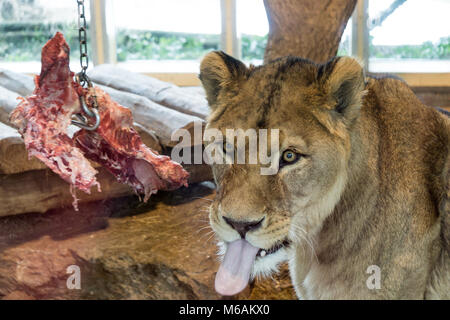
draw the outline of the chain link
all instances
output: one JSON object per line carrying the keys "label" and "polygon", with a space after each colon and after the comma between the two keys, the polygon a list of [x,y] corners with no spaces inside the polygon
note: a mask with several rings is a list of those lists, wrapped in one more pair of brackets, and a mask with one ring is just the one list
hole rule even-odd
{"label": "chain link", "polygon": [[86,16],[85,11],[84,0],[77,0],[78,8],[78,18],[79,38],[80,60],[82,78],[81,80],[85,83],[86,71],[89,64],[89,60],[87,50],[87,27]]}
{"label": "chain link", "polygon": [[[89,78],[86,73],[86,71],[89,65],[89,59],[87,51],[87,26],[84,2],[84,0],[77,0],[78,10],[78,19],[79,39],[80,59],[81,71],[76,76],[76,80],[83,88],[92,88],[93,86]],[[80,121],[76,120],[72,120],[72,124],[76,125],[87,130],[96,130],[100,123],[100,119],[98,111],[98,105],[96,97],[92,90],[90,98],[91,109],[87,104],[83,96],[80,97],[80,101],[82,109],[85,115],[81,114],[77,114],[77,116]],[[86,117],[87,116],[95,119],[95,123],[91,125]]]}

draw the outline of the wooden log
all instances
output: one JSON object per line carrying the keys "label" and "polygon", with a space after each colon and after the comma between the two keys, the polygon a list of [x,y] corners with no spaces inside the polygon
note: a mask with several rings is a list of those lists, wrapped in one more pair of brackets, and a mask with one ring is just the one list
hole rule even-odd
{"label": "wooden log", "polygon": [[[6,88],[0,86],[0,122],[10,127],[16,127],[9,120],[9,116],[12,110],[16,108],[16,107],[20,101],[18,98],[21,96],[16,92],[14,92]],[[77,127],[71,126],[73,127],[69,127],[69,135],[72,135],[76,130],[77,132]]]}
{"label": "wooden log", "polygon": [[[40,161],[34,157],[29,158],[22,138],[15,128],[13,128],[2,123],[0,123],[0,174],[12,174],[34,170],[44,169],[47,167]],[[139,125],[135,123],[135,128],[141,137],[144,144],[151,148],[153,150],[161,153],[162,149],[157,139],[153,133]],[[99,165],[95,163],[91,163],[94,167],[98,167]],[[76,131],[79,128],[73,127]]]}
{"label": "wooden log", "polygon": [[186,94],[191,95],[195,95],[199,96],[206,97],[206,94],[203,87],[201,86],[189,86],[185,87],[179,87],[179,89],[183,91]]}
{"label": "wooden log", "polygon": [[[34,158],[29,159],[22,139],[20,135],[9,121],[9,113],[16,107],[18,102],[17,98],[19,94],[0,86],[0,174],[10,174],[45,168],[45,166],[38,160]],[[135,122],[134,126],[142,139],[143,143],[158,153],[162,153],[162,148],[157,137],[153,131]],[[68,134],[71,136],[80,128],[70,125]]]}
{"label": "wooden log", "polygon": [[[202,120],[197,117],[182,113],[155,103],[145,98],[132,93],[120,91],[110,87],[98,85],[104,90],[111,95],[114,100],[132,110],[135,123],[140,124],[138,132],[141,134],[145,144],[156,151],[161,152],[161,144],[168,146],[174,146],[177,142],[170,139],[172,131],[183,128],[193,131],[193,122]],[[28,88],[27,90],[22,90],[22,93],[31,94],[32,90],[27,83],[32,80],[32,77],[8,71],[9,79],[16,79],[21,85],[14,85],[11,81],[5,82],[8,88],[0,86],[0,122],[10,125],[9,120],[9,113],[18,105],[17,97],[21,95],[9,89],[20,88]],[[188,89],[186,90],[176,87],[184,98],[189,95],[197,98],[203,95],[194,93],[196,89]],[[158,81],[167,86],[174,86],[146,76],[143,77]],[[155,141],[156,137],[160,137],[160,141]],[[133,75],[142,76],[134,73],[130,73]],[[70,129],[74,132],[76,128]],[[136,129],[139,126],[135,125]]]}
{"label": "wooden log", "polygon": [[204,164],[195,165],[193,164],[182,165],[184,169],[189,172],[189,176],[188,183],[190,184],[197,183],[205,181],[209,181],[213,180],[213,176],[211,166]]}
{"label": "wooden log", "polygon": [[[52,208],[70,206],[73,200],[68,184],[61,179],[36,158],[29,159],[23,140],[17,131],[9,122],[9,113],[18,105],[17,96],[30,94],[33,89],[26,86],[27,78],[20,76],[16,78],[19,84],[11,82],[3,82],[8,88],[0,87],[0,131],[0,202],[0,216],[30,212],[44,212]],[[132,110],[135,120],[139,119],[141,124],[135,122],[134,126],[147,146],[160,153],[163,151],[157,135],[161,137],[166,146],[173,146],[178,142],[169,140],[171,134],[175,129],[186,128],[193,134],[193,125],[195,120],[204,124],[200,118],[175,111],[152,102],[149,99],[103,86],[104,90],[111,94],[112,98]],[[103,193],[93,189],[92,194],[88,195],[81,192],[76,192],[81,202],[92,201],[132,194],[134,192],[127,186],[116,182],[114,177],[105,170],[94,163],[92,164],[99,169],[98,180],[102,187]],[[190,173],[189,184],[213,179],[209,165],[202,164],[200,165],[185,165],[186,170]],[[71,125],[69,135],[79,129]],[[21,90],[20,94],[8,89]],[[11,73],[10,79],[15,74]]]}
{"label": "wooden log", "polygon": [[[12,215],[16,214],[32,212],[44,212],[52,208],[69,206],[73,203],[73,198],[70,192],[69,184],[63,180],[49,169],[44,170],[30,171],[16,174],[4,175],[0,175],[0,216]],[[82,202],[98,200],[131,194],[134,192],[127,185],[116,182],[115,177],[103,168],[98,168],[99,172],[97,178],[100,183],[102,188],[102,192],[98,192],[96,188],[92,188],[90,195],[77,190],[77,196]]]}
{"label": "wooden log", "polygon": [[98,86],[110,95],[113,100],[130,109],[133,113],[134,121],[138,123],[149,130],[153,130],[159,139],[160,143],[165,146],[175,146],[179,141],[172,141],[171,136],[173,132],[179,129],[187,129],[193,138],[195,121],[204,127],[204,121],[198,117],[179,112],[175,110],[162,106],[142,96],[127,92],[117,90],[113,88],[101,85]]}
{"label": "wooden log", "polygon": [[4,124],[0,123],[0,174],[12,174],[32,170],[45,169],[46,167],[43,163],[36,158],[33,157],[29,160],[25,147],[24,142],[17,130]]}
{"label": "wooden log", "polygon": [[[0,123],[0,174],[13,174],[27,171],[45,169],[47,168],[41,161],[34,157],[29,157],[23,140],[16,128],[11,127],[3,123]],[[71,126],[69,135],[73,134],[79,128]],[[98,166],[96,163],[92,163],[93,167]]]}
{"label": "wooden log", "polygon": [[133,126],[141,137],[142,141],[146,146],[159,153],[161,153],[163,150],[158,138],[153,130],[150,130],[139,124],[135,122],[134,122]]}
{"label": "wooden log", "polygon": [[18,93],[12,91],[0,86],[0,122],[7,124],[9,123],[9,115],[12,110],[17,106],[18,102],[17,98],[20,96]]}
{"label": "wooden log", "polygon": [[[19,133],[13,128],[0,123],[0,216],[10,215],[31,212],[44,212],[52,208],[70,206],[73,200],[68,184],[36,158],[29,159],[22,139]],[[92,194],[88,195],[83,192],[77,192],[81,202],[93,201],[133,194],[133,190],[126,185],[117,182],[114,177],[96,163],[92,163],[99,172],[97,178],[101,185],[102,190],[101,194],[93,187]],[[207,165],[184,165],[185,169],[190,173],[189,183],[195,183],[212,179],[211,168]],[[144,142],[155,150],[159,145],[155,146],[143,138]],[[138,127],[141,137],[147,136],[140,130],[146,130]]]}
{"label": "wooden log", "polygon": [[[35,84],[32,76],[27,75],[0,68],[0,86],[17,93],[21,96],[28,96],[33,92]],[[176,87],[180,92],[184,96],[191,96],[194,101],[201,99],[205,97],[205,93],[203,87],[199,86],[189,86],[187,87]],[[152,83],[155,80],[161,85],[168,86],[174,86],[170,84],[151,78]],[[202,113],[201,116],[206,115]],[[203,101],[204,104],[207,101]]]}
{"label": "wooden log", "polygon": [[205,119],[209,112],[208,104],[204,96],[198,94],[190,93],[172,84],[144,75],[128,71],[112,65],[105,64],[96,67],[87,74],[94,82],[120,90],[143,96],[159,104],[186,114],[193,115]]}
{"label": "wooden log", "polygon": [[25,74],[19,73],[4,69],[0,69],[0,86],[4,87],[11,91],[16,92],[21,96],[26,96],[32,93],[34,89],[35,85],[34,84],[33,77]]}
{"label": "wooden log", "polygon": [[[73,201],[73,198],[70,192],[69,184],[63,180],[49,169],[22,172],[16,174],[0,175],[0,216],[12,215],[33,212],[45,212],[50,209],[71,206]],[[85,202],[100,200],[134,194],[133,190],[127,185],[123,184],[117,182],[114,176],[105,169],[100,167],[98,170],[97,178],[101,186],[102,192],[98,192],[96,187],[91,189],[91,195],[80,191],[76,193],[80,203]],[[209,166],[203,165],[191,165],[186,168],[190,174],[189,183],[194,183],[213,179]]]}

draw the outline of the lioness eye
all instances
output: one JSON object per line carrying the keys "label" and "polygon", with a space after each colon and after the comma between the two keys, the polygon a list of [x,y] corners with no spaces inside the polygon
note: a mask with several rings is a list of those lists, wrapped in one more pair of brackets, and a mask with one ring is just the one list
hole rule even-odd
{"label": "lioness eye", "polygon": [[225,154],[230,153],[232,153],[233,149],[234,149],[232,145],[229,143],[225,142],[223,145],[223,150]]}
{"label": "lioness eye", "polygon": [[299,159],[300,155],[294,151],[289,149],[287,150],[285,150],[282,155],[280,161],[280,166],[292,164],[296,162]]}

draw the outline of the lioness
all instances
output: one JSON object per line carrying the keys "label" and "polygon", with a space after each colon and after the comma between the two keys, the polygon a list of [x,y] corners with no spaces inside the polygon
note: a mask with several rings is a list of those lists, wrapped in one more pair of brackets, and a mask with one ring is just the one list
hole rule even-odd
{"label": "lioness", "polygon": [[224,131],[228,128],[278,128],[280,137],[279,160],[279,171],[273,175],[260,175],[259,164],[212,164],[218,194],[210,209],[210,223],[220,241],[225,256],[216,278],[216,290],[223,295],[234,295],[246,286],[249,278],[274,272],[280,263],[287,260],[296,293],[300,299],[448,299],[450,295],[449,228],[449,165],[450,121],[446,116],[420,102],[404,82],[393,78],[367,79],[360,64],[350,57],[338,57],[321,65],[296,57],[281,58],[262,66],[248,68],[241,62],[221,52],[212,52],[202,60],[200,76],[211,110],[206,127]]}

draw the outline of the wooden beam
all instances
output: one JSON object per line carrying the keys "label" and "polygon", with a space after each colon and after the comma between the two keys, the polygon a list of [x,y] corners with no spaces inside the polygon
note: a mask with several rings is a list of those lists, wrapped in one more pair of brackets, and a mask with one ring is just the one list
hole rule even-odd
{"label": "wooden beam", "polygon": [[241,49],[239,45],[237,33],[236,4],[236,0],[221,0],[221,18],[222,22],[221,43],[221,49],[228,54],[235,57],[239,59],[241,55]]}
{"label": "wooden beam", "polygon": [[352,19],[351,54],[353,57],[357,57],[364,67],[366,71],[368,70],[369,42],[369,32],[367,24],[368,14],[368,4],[366,0],[359,0],[353,13]]}
{"label": "wooden beam", "polygon": [[90,26],[91,46],[95,48],[92,52],[94,65],[98,65],[106,63],[116,63],[117,59],[116,54],[116,48],[114,24],[112,20],[113,14],[112,5],[113,7],[113,1],[101,0],[90,0]]}

